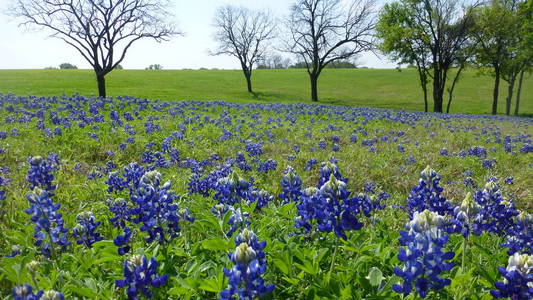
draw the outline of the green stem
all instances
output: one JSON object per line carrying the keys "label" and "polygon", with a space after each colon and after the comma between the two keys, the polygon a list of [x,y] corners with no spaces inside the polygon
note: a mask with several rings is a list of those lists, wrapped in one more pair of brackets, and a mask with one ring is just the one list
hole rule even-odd
{"label": "green stem", "polygon": [[466,251],[467,251],[468,235],[467,237],[463,239],[462,250],[462,261],[461,270],[464,274],[465,267]]}
{"label": "green stem", "polygon": [[335,247],[331,263],[329,272],[328,273],[328,281],[330,280],[331,276],[335,263],[336,257],[338,246],[338,244],[336,244]]}

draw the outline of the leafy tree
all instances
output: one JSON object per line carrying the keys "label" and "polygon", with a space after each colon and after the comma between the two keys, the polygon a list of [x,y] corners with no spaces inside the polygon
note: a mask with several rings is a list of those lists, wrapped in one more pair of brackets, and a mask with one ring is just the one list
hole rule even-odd
{"label": "leafy tree", "polygon": [[59,68],[62,69],[78,69],[77,66],[74,65],[69,63],[63,63],[59,65]]}
{"label": "leafy tree", "polygon": [[409,7],[398,2],[394,2],[389,4],[385,4],[380,14],[376,29],[376,35],[380,40],[378,48],[392,59],[400,64],[407,64],[416,68],[419,76],[420,85],[423,91],[424,111],[428,112],[428,92],[427,88],[429,67],[431,63],[429,59],[429,53],[422,42],[423,34],[411,22],[411,13],[414,13]]}
{"label": "leafy tree", "polygon": [[[517,67],[512,48],[518,44],[518,36],[519,26],[515,11],[517,2],[514,0],[493,0],[487,5],[479,7],[475,10],[475,28],[473,35],[477,43],[475,56],[477,64],[483,68],[489,68],[489,72],[494,78],[492,114],[497,114],[500,80],[504,79],[509,82],[510,90],[516,78]],[[510,109],[509,100],[508,96],[506,111]]]}
{"label": "leafy tree", "polygon": [[105,76],[124,60],[127,52],[136,41],[145,38],[151,38],[157,41],[163,41],[178,33],[166,20],[169,15],[168,10],[168,0],[108,0],[104,1],[84,0],[17,0],[12,10],[16,16],[20,17],[24,20],[22,24],[45,28],[52,32],[52,36],[60,39],[77,50],[90,64],[94,70],[98,84],[99,96],[106,97]]}
{"label": "leafy tree", "polygon": [[288,35],[284,41],[284,51],[296,55],[297,59],[305,64],[311,82],[311,101],[318,101],[318,78],[325,67],[336,61],[346,60],[360,53],[373,49],[372,32],[374,27],[373,12],[373,2],[356,0],[347,1],[335,0],[297,0],[291,9],[290,15],[287,21]]}
{"label": "leafy tree", "polygon": [[163,66],[159,64],[153,64],[149,66],[145,69],[148,70],[162,70],[163,68]]}
{"label": "leafy tree", "polygon": [[218,48],[214,51],[213,55],[230,55],[236,57],[239,61],[247,83],[247,91],[253,93],[251,77],[254,65],[258,63],[266,54],[266,43],[274,37],[275,29],[275,24],[272,18],[267,12],[259,11],[253,11],[246,8],[228,5],[219,8],[216,13],[214,25],[216,29],[215,39],[218,44]]}
{"label": "leafy tree", "polygon": [[[399,0],[385,5],[378,20],[377,35],[381,40],[379,48],[400,63],[417,65],[421,86],[427,99],[427,83],[431,80],[433,84],[433,99],[435,112],[443,112],[444,93],[446,89],[449,72],[455,66],[464,67],[466,57],[465,50],[469,48],[471,30],[473,26],[472,7],[466,6],[464,2],[453,0]],[[453,90],[461,72],[456,72],[452,86],[448,90],[450,94],[450,103]],[[427,101],[425,99],[425,107],[427,112]]]}
{"label": "leafy tree", "polygon": [[533,0],[529,0],[528,2],[523,2],[519,4],[518,12],[520,20],[520,42],[518,48],[520,52],[519,59],[522,63],[518,84],[514,114],[518,116],[523,81],[525,72],[531,73],[533,69]]}

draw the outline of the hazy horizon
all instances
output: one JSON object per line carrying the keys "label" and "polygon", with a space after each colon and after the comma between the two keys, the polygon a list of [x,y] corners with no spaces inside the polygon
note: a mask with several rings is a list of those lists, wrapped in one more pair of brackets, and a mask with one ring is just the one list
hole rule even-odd
{"label": "hazy horizon", "polygon": [[[158,43],[151,40],[141,40],[132,46],[121,65],[126,69],[141,70],[153,64],[161,64],[165,70],[200,69],[200,68],[215,69],[237,70],[241,67],[235,58],[228,56],[211,56],[208,51],[215,48],[215,43],[212,38],[214,30],[212,23],[216,8],[222,5],[231,4],[256,9],[270,10],[274,16],[281,19],[287,14],[293,1],[281,0],[202,0],[190,1],[176,0],[173,5],[174,21],[185,35],[176,37],[167,42]],[[62,63],[71,63],[82,69],[91,69],[90,66],[76,50],[59,39],[49,37],[50,31],[43,29],[29,29],[19,26],[20,20],[7,15],[9,0],[0,0],[0,36],[4,37],[0,45],[0,57],[5,58],[0,61],[0,69],[42,69],[48,67],[57,67]],[[384,69],[393,68],[397,65],[384,58],[380,58],[372,53],[364,53],[358,61],[361,67]],[[296,60],[291,56],[292,62]]]}

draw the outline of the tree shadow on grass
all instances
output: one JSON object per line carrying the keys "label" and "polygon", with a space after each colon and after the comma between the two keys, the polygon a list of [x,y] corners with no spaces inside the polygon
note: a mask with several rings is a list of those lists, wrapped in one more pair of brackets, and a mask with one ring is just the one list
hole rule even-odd
{"label": "tree shadow on grass", "polygon": [[284,99],[283,95],[278,93],[266,92],[251,92],[253,99],[258,100],[266,101],[267,100],[280,100]]}

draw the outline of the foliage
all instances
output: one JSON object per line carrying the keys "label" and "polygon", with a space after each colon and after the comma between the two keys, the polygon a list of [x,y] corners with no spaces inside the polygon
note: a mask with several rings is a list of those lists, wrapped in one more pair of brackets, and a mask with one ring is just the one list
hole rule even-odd
{"label": "foliage", "polygon": [[[247,298],[259,295],[272,299],[311,298],[357,299],[364,298],[399,298],[410,291],[434,299],[481,298],[525,291],[524,280],[512,271],[527,267],[523,259],[515,259],[505,271],[496,267],[506,265],[510,249],[519,254],[528,251],[531,203],[527,201],[530,183],[530,162],[533,151],[530,119],[464,115],[436,115],[392,110],[304,104],[205,102],[164,102],[130,97],[110,98],[89,98],[81,96],[27,97],[0,96],[1,189],[4,193],[0,205],[0,296],[86,298],[213,298],[235,295]],[[481,215],[483,232],[467,235],[449,229],[456,215],[472,220]],[[482,187],[480,191],[462,183],[465,177]],[[266,173],[257,169],[266,163],[278,165]],[[43,242],[33,238],[34,232],[45,233]],[[492,169],[483,168],[484,160],[494,161]],[[408,266],[422,264],[423,274]],[[474,197],[458,205],[469,191]],[[406,205],[412,201],[426,206]],[[23,196],[34,185],[27,199]],[[448,201],[459,209],[447,206]]]}

